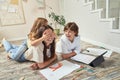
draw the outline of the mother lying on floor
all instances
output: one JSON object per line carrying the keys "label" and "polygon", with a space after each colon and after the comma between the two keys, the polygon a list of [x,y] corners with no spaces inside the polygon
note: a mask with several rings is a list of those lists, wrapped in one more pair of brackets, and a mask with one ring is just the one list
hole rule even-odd
{"label": "mother lying on floor", "polygon": [[[26,43],[26,41],[22,43],[23,44],[18,47],[15,46],[8,42],[7,40],[3,39],[2,43],[7,53],[8,51],[9,55],[8,55],[11,59],[22,62],[27,61],[32,61],[34,62],[31,66],[32,69],[39,69],[44,68],[51,64],[51,63],[57,59],[57,57],[55,53],[55,35],[52,27],[48,25],[47,24],[47,20],[43,18],[37,18],[37,19],[33,25],[33,26],[30,32],[28,38],[29,38]],[[28,42],[30,42],[30,46],[28,48],[27,42]],[[24,49],[21,49],[22,48]]]}

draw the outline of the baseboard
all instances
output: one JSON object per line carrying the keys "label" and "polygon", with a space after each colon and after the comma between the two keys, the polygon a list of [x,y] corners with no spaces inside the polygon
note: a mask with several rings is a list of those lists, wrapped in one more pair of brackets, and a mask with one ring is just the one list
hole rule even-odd
{"label": "baseboard", "polygon": [[27,39],[26,37],[19,37],[21,38],[16,38],[8,39],[8,41],[14,41]]}
{"label": "baseboard", "polygon": [[81,37],[81,40],[92,44],[95,45],[109,49],[115,52],[120,53],[120,48],[109,45],[105,44],[101,42],[99,42],[89,39]]}
{"label": "baseboard", "polygon": [[[99,42],[86,38],[81,37],[81,40],[87,42],[91,43],[91,44],[95,45],[109,49],[118,53],[120,53],[120,48],[112,46]],[[16,38],[8,39],[8,41],[11,41],[22,40],[26,39],[26,37],[22,37],[20,38]]]}

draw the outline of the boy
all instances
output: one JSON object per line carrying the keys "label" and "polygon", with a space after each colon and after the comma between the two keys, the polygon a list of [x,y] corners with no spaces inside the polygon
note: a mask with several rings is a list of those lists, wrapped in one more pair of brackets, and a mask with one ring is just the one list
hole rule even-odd
{"label": "boy", "polygon": [[75,56],[75,55],[80,53],[80,36],[78,34],[79,30],[78,32],[79,29],[77,25],[75,24],[77,23],[71,22],[67,23],[67,24],[64,28],[64,33],[61,37],[59,41],[57,42],[56,47],[56,52],[58,55],[58,59],[61,59],[59,60],[64,59],[70,58],[74,56]]}

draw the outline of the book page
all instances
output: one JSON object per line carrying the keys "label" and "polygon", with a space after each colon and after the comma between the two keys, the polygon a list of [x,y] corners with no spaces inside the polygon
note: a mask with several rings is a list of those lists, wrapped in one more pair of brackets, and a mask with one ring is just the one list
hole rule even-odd
{"label": "book page", "polygon": [[72,57],[71,59],[76,61],[81,62],[87,64],[91,63],[96,57],[95,56],[91,56],[86,54],[79,53],[81,54],[78,54]]}
{"label": "book page", "polygon": [[53,65],[39,71],[44,77],[46,77],[47,80],[58,80],[64,76],[70,73],[74,70],[77,70],[75,69],[80,68],[80,65],[75,64],[70,62],[66,60],[62,60],[64,61],[61,61]]}
{"label": "book page", "polygon": [[112,53],[112,51],[110,50],[97,48],[87,48],[86,50],[81,53],[89,54],[96,55],[97,55],[97,56],[102,54],[103,53],[107,51],[107,53],[104,53],[106,54],[102,56],[106,57],[110,57]]}

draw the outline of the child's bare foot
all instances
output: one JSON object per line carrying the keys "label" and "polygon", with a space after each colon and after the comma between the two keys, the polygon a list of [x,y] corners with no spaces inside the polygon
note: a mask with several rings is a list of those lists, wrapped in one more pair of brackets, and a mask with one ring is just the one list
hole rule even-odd
{"label": "child's bare foot", "polygon": [[8,60],[11,59],[8,54],[7,57]]}
{"label": "child's bare foot", "polygon": [[0,43],[0,48],[3,47],[2,43]]}
{"label": "child's bare foot", "polygon": [[6,39],[4,38],[3,38],[0,44],[0,48],[3,47],[3,43],[2,42]]}
{"label": "child's bare foot", "polygon": [[7,59],[11,59],[10,54],[9,52],[7,55]]}

